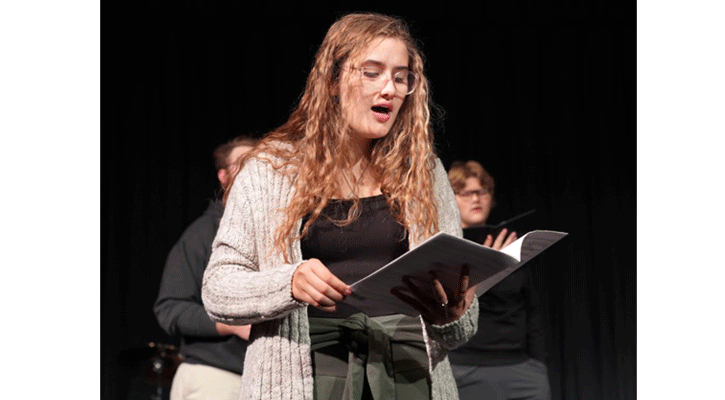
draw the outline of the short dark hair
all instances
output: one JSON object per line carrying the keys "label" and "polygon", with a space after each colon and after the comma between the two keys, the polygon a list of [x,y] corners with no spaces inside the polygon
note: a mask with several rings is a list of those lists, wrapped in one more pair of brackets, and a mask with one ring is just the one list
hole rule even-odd
{"label": "short dark hair", "polygon": [[225,169],[228,167],[228,157],[235,148],[243,145],[253,147],[260,141],[258,139],[248,135],[240,135],[216,147],[213,152],[214,165],[216,170]]}

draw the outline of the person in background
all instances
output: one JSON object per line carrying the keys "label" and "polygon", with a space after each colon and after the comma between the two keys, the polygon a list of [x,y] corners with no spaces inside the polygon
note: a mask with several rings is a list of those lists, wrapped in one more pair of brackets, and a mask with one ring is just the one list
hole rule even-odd
{"label": "person in background", "polygon": [[443,166],[433,151],[428,86],[421,52],[402,20],[378,14],[347,14],[331,25],[318,51],[304,91],[286,124],[269,133],[245,158],[244,164],[226,195],[226,207],[205,275],[202,296],[206,309],[215,321],[232,324],[253,324],[244,369],[241,398],[246,400],[399,399],[455,400],[459,397],[446,353],[467,340],[477,331],[478,303],[463,265],[449,265],[461,279],[448,293],[434,276],[424,283],[425,290],[402,298],[421,313],[417,318],[397,314],[381,304],[354,311],[346,307],[345,298],[355,295],[349,284],[373,272],[441,230],[461,238],[460,216]]}
{"label": "person in background", "polygon": [[[550,400],[550,392],[545,349],[542,311],[534,285],[530,269],[525,266],[506,278],[479,297],[479,328],[477,334],[467,343],[451,352],[449,356],[458,387],[461,400],[498,400],[517,399]],[[448,174],[461,214],[461,223],[464,228],[484,224],[495,204],[494,195],[495,182],[492,176],[476,161],[453,162]],[[499,250],[516,240],[516,232],[507,233],[503,230],[495,239],[488,235],[483,245]]]}
{"label": "person in background", "polygon": [[[217,177],[221,187],[222,193],[231,185],[233,178],[239,170],[241,166],[242,156],[249,152],[259,141],[259,139],[246,135],[240,135],[227,142],[216,147],[213,152],[214,165],[217,172]],[[222,204],[221,198],[216,200],[216,202]]]}
{"label": "person in background", "polygon": [[[448,174],[449,179],[456,194],[456,200],[461,216],[461,224],[463,229],[479,226],[485,224],[495,204],[494,194],[495,182],[492,176],[476,161],[465,162],[457,161],[452,164]],[[509,233],[505,227],[495,239],[489,234],[482,244],[496,249],[500,249],[515,241],[518,237],[516,232]]]}
{"label": "person in background", "polygon": [[[221,199],[211,200],[206,211],[187,228],[168,254],[157,299],[153,309],[159,324],[169,336],[180,338],[181,343],[179,351],[184,360],[175,371],[170,393],[170,400],[238,399],[247,341],[249,336],[249,326],[232,326],[212,321],[204,310],[201,298],[202,278],[211,254],[212,242],[216,234],[224,209]],[[247,136],[240,136],[215,148],[213,155],[218,180],[222,189],[226,188],[240,166],[239,162],[242,155],[252,149],[258,140]]]}

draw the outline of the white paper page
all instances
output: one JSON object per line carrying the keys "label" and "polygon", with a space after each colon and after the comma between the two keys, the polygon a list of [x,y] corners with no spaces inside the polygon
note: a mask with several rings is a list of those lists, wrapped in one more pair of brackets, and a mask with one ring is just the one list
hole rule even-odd
{"label": "white paper page", "polygon": [[522,260],[521,259],[521,248],[523,243],[523,239],[531,233],[529,232],[504,248],[500,250],[502,252],[512,257],[518,261]]}
{"label": "white paper page", "polygon": [[567,235],[567,233],[554,231],[537,230],[530,232],[523,237],[523,243],[520,254],[520,260],[525,263],[536,256],[555,243]]}
{"label": "white paper page", "polygon": [[518,239],[513,243],[501,250],[501,252],[505,253],[520,261],[518,265],[506,269],[485,281],[476,288],[476,295],[480,296],[509,275],[522,266],[527,262],[567,235],[567,233],[554,231],[547,231],[540,230],[530,232]]}

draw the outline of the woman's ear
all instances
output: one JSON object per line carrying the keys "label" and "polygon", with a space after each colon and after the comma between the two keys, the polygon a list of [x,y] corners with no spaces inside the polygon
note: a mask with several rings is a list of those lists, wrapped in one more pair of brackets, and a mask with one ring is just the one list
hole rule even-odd
{"label": "woman's ear", "polygon": [[225,187],[228,179],[228,173],[226,169],[222,168],[217,171],[217,176],[220,183],[222,187]]}

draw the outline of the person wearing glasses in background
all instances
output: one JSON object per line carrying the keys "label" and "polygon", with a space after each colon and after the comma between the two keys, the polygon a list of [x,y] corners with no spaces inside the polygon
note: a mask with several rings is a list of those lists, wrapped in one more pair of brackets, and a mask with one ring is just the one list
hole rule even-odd
{"label": "person wearing glasses in background", "polygon": [[[178,352],[185,358],[175,371],[170,393],[170,400],[238,400],[245,352],[250,326],[234,326],[212,321],[205,311],[201,299],[202,278],[211,254],[212,242],[216,234],[224,209],[221,199],[212,199],[204,213],[188,226],[168,254],[157,298],[153,307],[158,323],[167,334],[174,338],[180,338],[181,344]],[[213,156],[217,177],[222,190],[231,183],[231,178],[238,170],[240,157],[256,144],[257,138],[242,135],[216,147]]]}
{"label": "person wearing glasses in background", "polygon": [[[475,293],[467,286],[468,276],[462,272],[459,286],[449,298],[436,278],[427,283],[434,298],[403,298],[422,313],[418,319],[395,314],[383,308],[370,308],[361,313],[346,307],[344,299],[352,294],[350,284],[379,268],[440,230],[461,237],[460,216],[443,166],[434,154],[431,139],[428,83],[424,75],[422,57],[403,20],[377,14],[349,14],[336,21],[329,29],[317,54],[300,101],[285,124],[267,135],[249,155],[226,195],[226,209],[204,278],[203,301],[212,319],[229,324],[252,324],[243,377],[241,399],[458,399],[457,390],[446,352],[467,341],[477,329],[478,308]],[[450,266],[460,272],[461,265]]]}
{"label": "person wearing glasses in background", "polygon": [[[547,368],[545,362],[546,357],[543,324],[543,314],[534,285],[530,269],[525,266],[510,275],[479,297],[479,330],[472,339],[449,354],[451,364],[458,386],[461,400],[485,399],[490,400],[526,399],[550,400],[550,391]],[[460,210],[462,227],[466,228],[484,224],[495,204],[494,194],[495,180],[477,161],[457,162],[449,169],[448,176]],[[483,244],[499,251],[517,239],[517,233],[504,230],[495,238],[488,234]]]}

